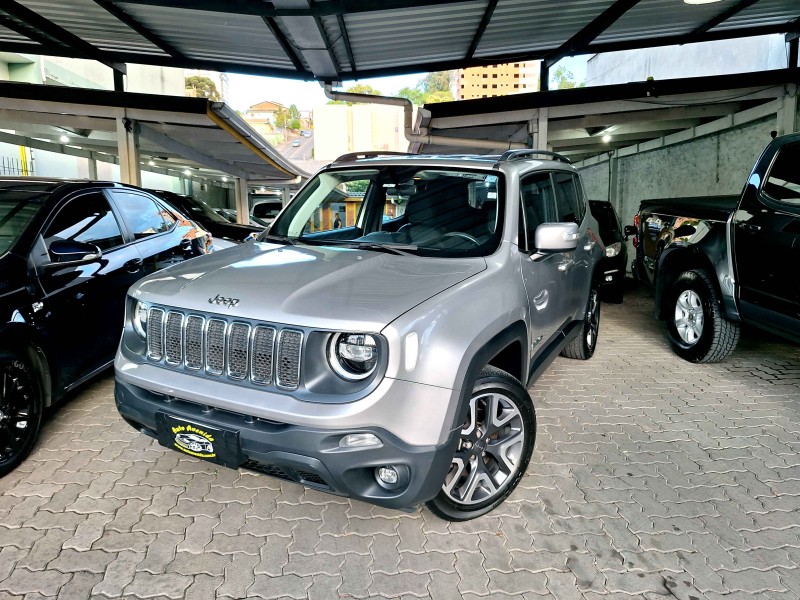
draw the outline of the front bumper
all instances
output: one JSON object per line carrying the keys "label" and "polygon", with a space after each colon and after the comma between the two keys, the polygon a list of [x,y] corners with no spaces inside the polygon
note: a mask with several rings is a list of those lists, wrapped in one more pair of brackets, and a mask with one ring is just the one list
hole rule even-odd
{"label": "front bumper", "polygon": [[[198,425],[238,432],[238,465],[336,494],[347,496],[390,508],[410,507],[433,498],[440,489],[450,465],[458,439],[458,430],[454,431],[444,443],[432,446],[420,446],[407,443],[386,430],[378,427],[361,427],[353,429],[326,429],[276,422],[188,401],[169,395],[151,391],[122,380],[118,375],[115,387],[116,405],[121,415],[131,426],[153,437],[158,437],[158,414],[166,414]],[[382,441],[381,447],[341,448],[339,442],[343,436],[354,433],[372,433]],[[401,475],[401,485],[393,489],[382,487],[375,478],[376,468],[386,465],[396,466]]]}

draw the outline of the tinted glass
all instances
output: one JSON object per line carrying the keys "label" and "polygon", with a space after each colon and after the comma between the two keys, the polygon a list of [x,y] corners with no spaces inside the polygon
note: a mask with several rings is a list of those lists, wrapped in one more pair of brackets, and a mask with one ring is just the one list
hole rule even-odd
{"label": "tinted glass", "polygon": [[554,214],[554,194],[552,182],[549,172],[540,172],[524,178],[521,183],[521,190],[522,208],[524,212],[525,230],[525,236],[528,243],[527,248],[531,249],[534,247],[535,231],[540,224],[555,221]]}
{"label": "tinted glass", "polygon": [[591,206],[591,211],[599,226],[601,239],[605,243],[613,243],[621,240],[621,229],[616,214],[610,204],[592,201]]}
{"label": "tinted glass", "polygon": [[100,192],[91,192],[70,200],[58,213],[54,219],[46,229],[44,236],[45,241],[48,245],[55,240],[67,240],[94,244],[102,250],[107,250],[123,243],[123,237],[118,223],[105,196]]}
{"label": "tinted glass", "polygon": [[780,202],[800,208],[800,143],[791,143],[781,148],[766,179],[764,190],[770,197]]}
{"label": "tinted glass", "polygon": [[136,239],[168,231],[172,228],[175,220],[171,213],[160,206],[153,200],[143,195],[119,191],[111,191],[115,201],[125,221]]}
{"label": "tinted glass", "polygon": [[40,210],[48,195],[44,192],[21,190],[0,187],[0,254],[7,252],[16,242]]}
{"label": "tinted glass", "polygon": [[571,173],[563,172],[554,172],[553,176],[556,192],[556,220],[559,222],[572,222],[580,224],[582,220],[583,214],[582,198],[579,194],[575,179]]}

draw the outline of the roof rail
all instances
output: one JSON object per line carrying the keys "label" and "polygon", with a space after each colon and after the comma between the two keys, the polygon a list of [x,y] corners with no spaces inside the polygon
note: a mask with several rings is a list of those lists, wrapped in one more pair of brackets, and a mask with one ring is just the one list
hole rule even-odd
{"label": "roof rail", "polygon": [[515,149],[513,150],[509,150],[503,153],[498,160],[499,162],[519,160],[538,155],[548,157],[552,159],[566,163],[571,165],[571,161],[566,157],[561,154],[554,152],[545,150],[533,149]]}
{"label": "roof rail", "polygon": [[347,162],[360,159],[375,158],[386,156],[415,156],[415,155],[403,152],[383,151],[364,151],[358,152],[347,153],[338,157],[332,163]]}

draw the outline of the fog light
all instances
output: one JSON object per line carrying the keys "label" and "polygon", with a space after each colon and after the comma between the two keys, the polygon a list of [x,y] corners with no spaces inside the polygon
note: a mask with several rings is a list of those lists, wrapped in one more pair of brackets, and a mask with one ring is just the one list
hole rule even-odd
{"label": "fog light", "polygon": [[339,446],[344,448],[359,447],[381,446],[382,444],[381,440],[373,434],[369,433],[358,433],[356,434],[349,434],[340,439]]}
{"label": "fog light", "polygon": [[380,481],[388,485],[393,485],[397,483],[399,478],[397,470],[391,466],[385,466],[378,469],[378,477]]}

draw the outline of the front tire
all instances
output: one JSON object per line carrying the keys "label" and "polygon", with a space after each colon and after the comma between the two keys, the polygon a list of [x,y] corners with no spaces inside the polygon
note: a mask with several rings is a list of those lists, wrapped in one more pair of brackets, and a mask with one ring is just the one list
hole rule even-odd
{"label": "front tire", "polygon": [[0,351],[0,477],[5,476],[20,464],[30,453],[37,439],[41,423],[43,410],[43,397],[39,377],[27,358],[12,352]]}
{"label": "front tire", "polygon": [[427,503],[429,510],[441,518],[451,521],[465,521],[485,515],[503,502],[519,483],[530,460],[534,445],[536,429],[534,408],[528,392],[518,380],[502,370],[487,366],[481,372],[473,388],[467,416],[450,469],[438,495]]}
{"label": "front tire", "polygon": [[584,319],[581,325],[579,334],[564,346],[561,352],[562,356],[573,359],[586,360],[592,357],[596,348],[599,333],[600,319],[600,304],[598,288],[592,284],[587,302],[587,306]]}
{"label": "front tire", "polygon": [[675,281],[668,296],[667,313],[667,327],[671,345],[676,354],[687,361],[695,363],[716,362],[722,361],[732,353],[738,342],[740,334],[739,325],[724,318],[721,311],[718,293],[710,276],[702,271],[695,270],[682,273]]}

